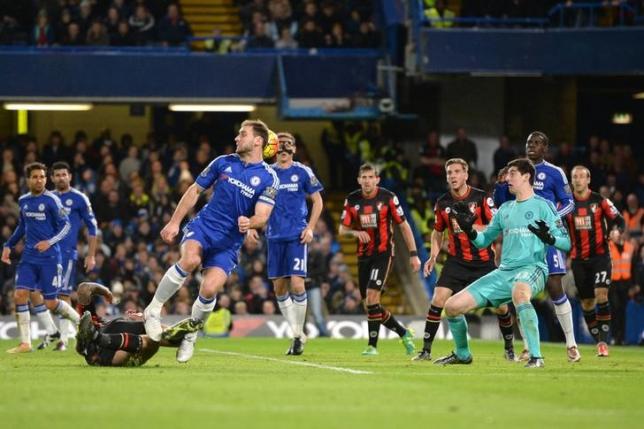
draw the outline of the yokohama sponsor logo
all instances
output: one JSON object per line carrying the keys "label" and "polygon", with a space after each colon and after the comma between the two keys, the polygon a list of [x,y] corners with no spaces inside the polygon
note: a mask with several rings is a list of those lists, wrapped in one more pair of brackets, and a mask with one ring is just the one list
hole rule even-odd
{"label": "yokohama sponsor logo", "polygon": [[242,194],[243,195],[249,198],[253,198],[253,197],[255,193],[255,189],[252,187],[244,183],[239,180],[232,177],[228,177],[228,182],[232,184],[240,189]]}
{"label": "yokohama sponsor logo", "polygon": [[41,220],[46,220],[46,214],[42,212],[23,212],[25,217],[36,218],[34,219]]}

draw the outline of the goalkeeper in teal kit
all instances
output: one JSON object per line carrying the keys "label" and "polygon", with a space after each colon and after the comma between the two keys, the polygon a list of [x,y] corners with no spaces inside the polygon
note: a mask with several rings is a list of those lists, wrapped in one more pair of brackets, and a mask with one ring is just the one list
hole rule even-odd
{"label": "goalkeeper in teal kit", "polygon": [[452,354],[436,361],[435,364],[468,364],[473,361],[467,338],[467,323],[463,314],[480,307],[494,307],[512,301],[527,339],[530,357],[526,367],[544,367],[540,346],[537,316],[530,299],[543,291],[548,272],[545,256],[549,245],[568,252],[572,243],[552,203],[534,193],[533,188],[535,168],[528,159],[517,159],[508,164],[507,179],[510,191],[516,196],[516,200],[506,202],[501,206],[489,225],[482,231],[478,232],[473,227],[475,218],[466,203],[454,206],[455,217],[460,227],[476,247],[483,248],[495,241],[499,234],[503,233],[503,245],[500,265],[497,269],[482,277],[462,291],[448,299],[445,306],[449,327],[454,339],[456,349]]}

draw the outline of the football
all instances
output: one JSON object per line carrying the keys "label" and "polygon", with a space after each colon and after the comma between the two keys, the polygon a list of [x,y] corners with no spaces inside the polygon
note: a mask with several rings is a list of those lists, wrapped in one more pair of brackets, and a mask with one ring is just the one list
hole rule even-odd
{"label": "football", "polygon": [[278,150],[278,138],[276,133],[270,130],[269,129],[268,136],[268,143],[264,146],[263,151],[263,155],[264,159],[269,159],[273,158],[276,154]]}

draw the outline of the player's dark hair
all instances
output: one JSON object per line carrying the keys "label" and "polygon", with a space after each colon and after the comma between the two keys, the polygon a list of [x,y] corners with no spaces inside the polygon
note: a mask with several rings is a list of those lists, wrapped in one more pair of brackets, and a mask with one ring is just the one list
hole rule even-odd
{"label": "player's dark hair", "polygon": [[550,145],[549,144],[549,139],[547,135],[543,132],[539,131],[534,131],[530,133],[528,138],[528,140],[530,136],[534,136],[539,137],[546,146]]}
{"label": "player's dark hair", "polygon": [[25,175],[28,179],[30,176],[32,171],[37,170],[44,170],[46,176],[47,172],[47,168],[45,164],[38,162],[33,162],[29,164],[28,164],[24,167]]}
{"label": "player's dark hair", "polygon": [[254,120],[246,120],[240,125],[243,127],[247,126],[251,126],[253,131],[253,135],[261,137],[263,139],[263,143],[262,147],[266,146],[268,142],[268,136],[269,130],[267,126],[263,121],[258,119]]}
{"label": "player's dark hair", "polygon": [[522,174],[529,174],[529,181],[530,185],[534,185],[534,181],[536,173],[535,168],[533,164],[529,159],[525,158],[520,158],[509,162],[507,165],[508,169],[514,167]]}
{"label": "player's dark hair", "polygon": [[364,172],[369,171],[373,171],[375,176],[379,178],[379,171],[375,165],[371,163],[365,163],[361,165],[359,169],[358,176],[359,178],[363,173]]}
{"label": "player's dark hair", "polygon": [[72,172],[70,165],[66,162],[62,161],[58,161],[53,164],[51,168],[52,173],[57,170],[67,170],[67,172],[71,174]]}

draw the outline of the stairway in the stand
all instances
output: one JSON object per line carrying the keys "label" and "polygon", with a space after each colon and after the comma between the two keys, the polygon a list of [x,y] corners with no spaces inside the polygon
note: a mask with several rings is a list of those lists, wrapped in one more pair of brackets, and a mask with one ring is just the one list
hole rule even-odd
{"label": "stairway in the stand", "polygon": [[[180,0],[181,7],[184,17],[189,23],[192,29],[194,36],[199,37],[208,36],[212,35],[214,29],[218,28],[223,36],[238,36],[242,34],[242,26],[239,13],[239,8],[235,5],[233,0]],[[203,50],[204,45],[203,42],[193,42],[192,47],[193,50]]]}

